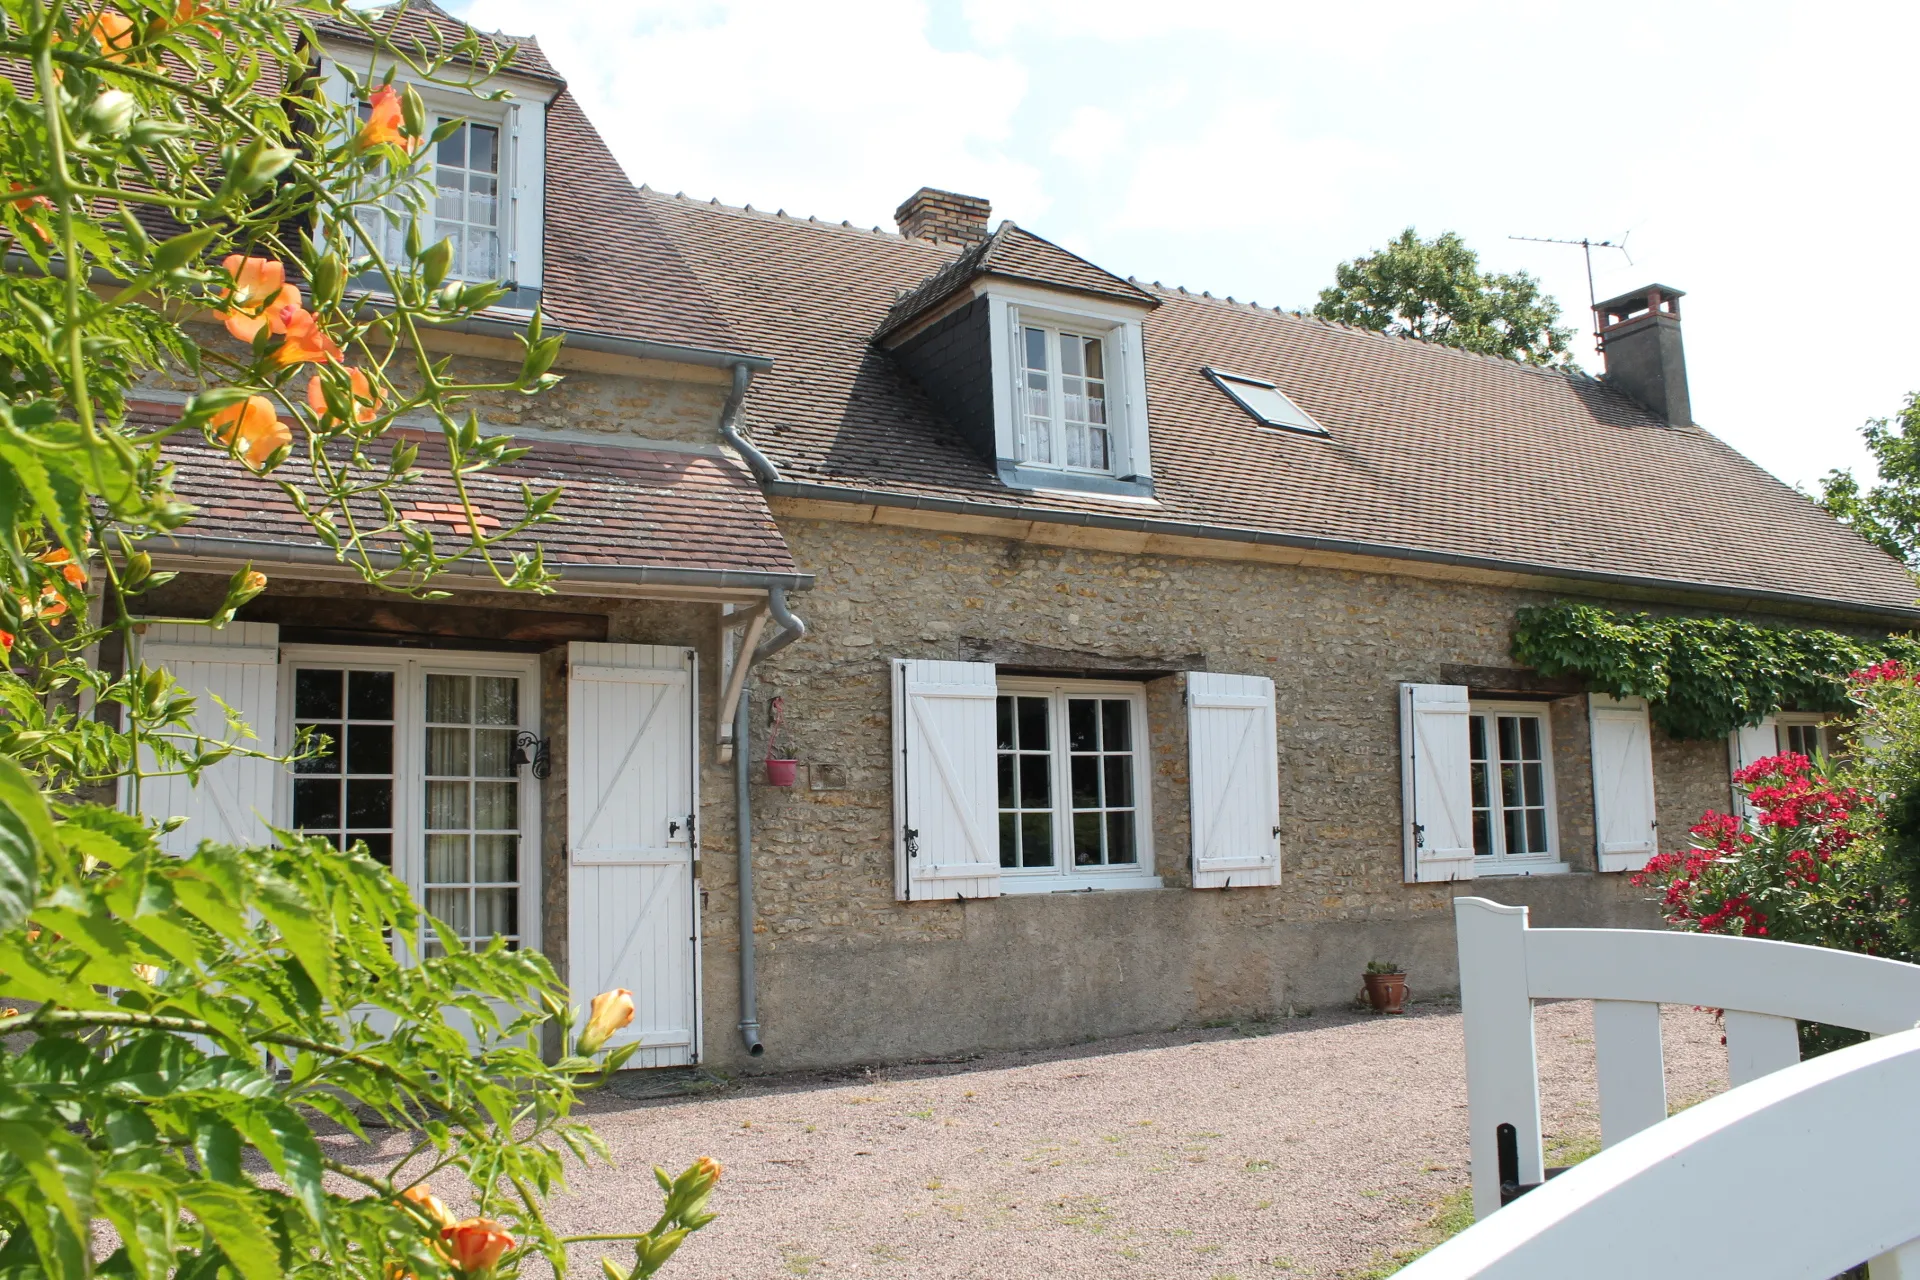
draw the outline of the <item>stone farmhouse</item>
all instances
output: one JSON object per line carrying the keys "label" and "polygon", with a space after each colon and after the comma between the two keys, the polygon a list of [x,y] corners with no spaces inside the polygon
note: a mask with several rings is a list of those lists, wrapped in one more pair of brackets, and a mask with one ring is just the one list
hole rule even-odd
{"label": "stone farmhouse", "polygon": [[[1403,962],[1420,996],[1454,985],[1450,899],[1465,891],[1532,906],[1539,925],[1652,923],[1627,874],[1729,797],[1729,770],[1744,758],[1821,740],[1820,717],[1786,715],[1729,743],[1668,740],[1645,711],[1518,668],[1508,653],[1516,609],[1559,599],[1883,630],[1920,621],[1909,574],[1691,420],[1678,290],[1657,284],[1602,305],[1606,377],[1491,359],[1127,278],[991,214],[986,200],[925,188],[905,199],[894,232],[663,195],[631,184],[538,46],[523,41],[502,102],[430,101],[471,121],[436,157],[438,235],[462,235],[467,273],[513,279],[513,304],[440,339],[461,362],[519,361],[513,335],[536,306],[569,336],[551,395],[488,404],[485,428],[517,435],[533,452],[479,482],[504,503],[523,482],[566,492],[540,539],[565,582],[551,597],[504,596],[456,575],[441,604],[381,596],[350,578],[279,499],[209,447],[182,447],[179,489],[202,510],[166,558],[183,571],[155,612],[209,607],[237,565],[265,568],[273,585],[222,632],[152,625],[143,654],[242,710],[267,742],[320,725],[342,748],[300,770],[230,759],[195,788],[151,786],[141,806],[190,819],[171,839],[264,838],[263,821],[365,842],[466,937],[542,948],[580,994],[620,985],[636,993],[636,1065],[782,1069],[957,1055],[1345,1003],[1369,959]],[[457,520],[427,442],[410,518],[449,527]],[[316,58],[365,65],[370,51],[336,31]],[[158,390],[144,411],[164,419],[180,397]],[[454,21],[422,5],[402,30]]]}

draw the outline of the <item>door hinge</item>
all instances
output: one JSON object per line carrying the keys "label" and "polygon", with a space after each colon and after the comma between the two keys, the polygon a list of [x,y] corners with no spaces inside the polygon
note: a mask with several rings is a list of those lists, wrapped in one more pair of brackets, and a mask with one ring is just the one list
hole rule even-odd
{"label": "door hinge", "polygon": [[903,828],[903,833],[907,856],[911,858],[916,858],[919,852],[918,843],[918,830],[909,826]]}
{"label": "door hinge", "polygon": [[688,838],[690,842],[697,840],[697,815],[690,814],[687,819]]}

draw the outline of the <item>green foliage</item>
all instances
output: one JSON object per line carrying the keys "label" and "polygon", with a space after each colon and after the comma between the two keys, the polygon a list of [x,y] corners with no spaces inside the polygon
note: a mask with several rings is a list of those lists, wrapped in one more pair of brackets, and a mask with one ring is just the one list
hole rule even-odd
{"label": "green foliage", "polygon": [[1425,241],[1410,226],[1381,250],[1338,265],[1335,285],[1322,290],[1313,311],[1317,317],[1389,334],[1404,335],[1481,354],[1507,357],[1541,365],[1569,363],[1571,330],[1559,325],[1559,306],[1527,272],[1503,274],[1483,272],[1476,253],[1453,231]]}
{"label": "green foliage", "polygon": [[1879,482],[1864,489],[1849,470],[1833,470],[1821,482],[1821,503],[1835,517],[1911,567],[1920,567],[1920,393],[1910,394],[1895,417],[1870,420],[1861,430],[1879,475]]}
{"label": "green foliage", "polygon": [[[377,587],[424,596],[454,560],[475,558],[502,588],[549,590],[540,555],[502,547],[547,517],[557,494],[523,491],[523,510],[479,520],[466,493],[472,475],[520,456],[505,437],[482,437],[469,405],[477,396],[545,390],[560,342],[531,321],[519,370],[493,383],[460,382],[433,334],[500,299],[499,283],[448,281],[448,250],[419,238],[432,146],[419,93],[394,75],[471,93],[501,65],[478,41],[400,51],[341,0],[122,0],[127,10],[40,0],[0,3],[0,492],[0,991],[19,1006],[0,1013],[0,1276],[211,1280],[328,1277],[507,1280],[526,1263],[563,1273],[570,1241],[630,1240],[648,1277],[701,1225],[718,1166],[705,1161],[665,1184],[666,1209],[650,1230],[561,1237],[543,1213],[569,1159],[599,1159],[605,1149],[573,1113],[578,1093],[631,1053],[577,1054],[567,993],[543,957],[498,941],[471,951],[368,854],[282,832],[268,849],[203,844],[186,858],[162,853],[155,824],[86,800],[266,749],[230,709],[220,735],[195,732],[196,699],[159,668],[98,666],[99,646],[150,620],[223,627],[268,581],[246,565],[207,618],[149,618],[140,597],[166,581],[147,545],[194,514],[172,494],[166,443],[193,433],[229,452],[233,498],[285,496],[340,563]],[[400,420],[438,424],[470,534],[449,544],[399,516],[418,447],[391,432]],[[377,69],[353,83],[373,115],[319,93],[312,19],[357,23]],[[319,1131],[378,1123],[408,1136],[398,1160],[372,1171],[335,1160]],[[178,424],[152,430],[126,418],[135,391],[170,382],[196,388]],[[458,1223],[424,1185],[460,1181],[478,1216]]]}
{"label": "green foliage", "polygon": [[1512,635],[1514,658],[1546,675],[1580,677],[1593,692],[1648,699],[1652,720],[1676,739],[1718,738],[1784,707],[1813,711],[1838,711],[1848,707],[1846,675],[1886,657],[1912,658],[1920,654],[1920,644],[1903,635],[1872,642],[1824,629],[1767,627],[1731,618],[1662,617],[1644,613],[1626,615],[1591,605],[1564,603],[1521,608]]}

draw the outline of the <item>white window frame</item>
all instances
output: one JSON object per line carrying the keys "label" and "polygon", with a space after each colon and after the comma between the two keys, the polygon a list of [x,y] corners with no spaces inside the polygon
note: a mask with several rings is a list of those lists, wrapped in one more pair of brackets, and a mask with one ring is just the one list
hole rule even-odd
{"label": "white window frame", "polygon": [[[299,666],[392,671],[397,672],[394,745],[393,870],[425,910],[424,772],[425,768],[425,676],[429,673],[512,676],[520,681],[520,722],[522,729],[537,732],[541,722],[539,662],[537,656],[508,653],[403,649],[371,646],[281,645],[278,752],[289,753],[294,747],[294,672]],[[518,915],[520,949],[541,950],[542,786],[528,767],[519,770],[521,843]],[[276,797],[274,821],[281,828],[291,828],[294,772],[290,767]]]}
{"label": "white window frame", "polygon": [[1774,716],[1777,753],[1785,753],[1791,750],[1789,730],[1793,728],[1811,728],[1815,730],[1818,743],[1818,753],[1807,753],[1811,758],[1814,754],[1831,757],[1834,752],[1832,729],[1835,717],[1822,713],[1777,712]]}
{"label": "white window frame", "polygon": [[[420,95],[431,123],[454,117],[500,128],[500,197],[501,277],[522,289],[541,289],[543,275],[545,112],[554,87],[508,74],[497,76],[477,88],[481,93],[505,88],[511,97],[491,101],[413,80],[403,73],[394,77],[397,84],[411,83]],[[340,102],[350,101],[345,79],[339,74],[334,57],[322,60],[322,73],[329,97]],[[368,68],[363,57],[345,59],[364,78]],[[430,244],[440,238],[422,227],[423,239]],[[429,194],[427,213],[433,224],[434,195]]]}
{"label": "white window frame", "polygon": [[[996,696],[1048,696],[1052,702],[1050,744],[1054,866],[1047,868],[1000,867],[1001,894],[1160,888],[1152,840],[1151,779],[1152,775],[1144,685],[1135,682],[1055,679],[1040,677],[999,676]],[[1136,860],[1132,865],[1084,867],[1073,866],[1070,752],[1066,747],[1066,701],[1071,696],[1123,697],[1131,707]],[[997,815],[994,836],[998,848]]]}
{"label": "white window frame", "polygon": [[[1468,709],[1470,717],[1484,717],[1487,721],[1490,815],[1490,836],[1494,851],[1487,855],[1475,854],[1475,877],[1552,874],[1568,873],[1557,823],[1558,806],[1553,764],[1552,715],[1548,704],[1530,701],[1493,701],[1471,700]],[[1504,813],[1500,800],[1497,719],[1500,715],[1523,715],[1535,718],[1541,723],[1541,748],[1547,851],[1539,854],[1510,855],[1506,853]],[[1469,724],[1469,788],[1471,784],[1471,720]],[[1471,790],[1468,799],[1472,809]]]}
{"label": "white window frame", "polygon": [[[1110,354],[1115,345],[1111,329],[1103,324],[1072,324],[1022,313],[1014,324],[1016,378],[1018,382],[1016,447],[1024,454],[1033,416],[1027,407],[1033,368],[1027,363],[1026,338],[1029,331],[1043,333],[1046,358],[1048,461],[1016,455],[1020,465],[1111,477],[1123,455],[1121,444],[1122,430],[1117,430],[1114,420],[1115,391]],[[1068,337],[1098,343],[1101,353],[1102,405],[1107,419],[1100,424],[1085,423],[1091,454],[1091,435],[1096,426],[1106,433],[1108,466],[1075,465],[1070,459],[1070,424],[1067,417],[1065,381],[1070,375],[1060,366]],[[1089,380],[1084,372],[1079,376],[1083,382]]]}
{"label": "white window frame", "polygon": [[[1060,294],[996,282],[979,289],[989,303],[996,457],[1031,474],[1057,478],[1064,488],[1078,480],[1152,480],[1141,319],[1143,308],[1064,297]],[[1026,324],[1103,338],[1112,465],[1107,471],[1066,467],[1063,457],[1051,463],[1030,462],[1021,458],[1020,442],[1023,425],[1024,360],[1021,331]],[[1058,375],[1056,370],[1054,398],[1062,454],[1064,450],[1064,423],[1058,414]]]}

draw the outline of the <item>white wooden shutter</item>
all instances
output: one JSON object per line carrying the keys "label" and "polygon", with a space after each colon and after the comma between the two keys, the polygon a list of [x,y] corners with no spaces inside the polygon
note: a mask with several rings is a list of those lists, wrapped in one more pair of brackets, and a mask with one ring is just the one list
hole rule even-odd
{"label": "white wooden shutter", "polygon": [[[1779,753],[1777,719],[1769,714],[1756,725],[1742,725],[1731,732],[1729,740],[1730,775],[1763,759]],[[1753,817],[1754,813],[1741,788],[1730,781],[1733,812],[1747,818]]]}
{"label": "white wooden shutter", "polygon": [[1427,882],[1471,879],[1475,876],[1469,743],[1469,690],[1464,686],[1403,683],[1400,691],[1405,869],[1407,881]]}
{"label": "white wooden shutter", "polygon": [[[134,638],[136,658],[149,667],[165,668],[197,700],[190,724],[206,738],[269,752],[278,751],[278,629],[275,624],[234,622],[222,629],[176,624],[153,624]],[[160,840],[168,853],[187,855],[203,841],[256,846],[271,841],[268,824],[274,820],[276,798],[286,775],[283,765],[253,757],[231,756],[202,771],[196,786],[182,775],[139,779],[137,811],[154,821],[183,816],[188,820]],[[251,740],[231,733],[223,703],[238,713],[255,736]],[[122,807],[134,808],[131,780],[123,782]],[[143,769],[156,769],[156,761],[143,750]]]}
{"label": "white wooden shutter", "polygon": [[989,663],[896,659],[893,664],[893,730],[897,899],[912,900],[995,897],[1001,892],[997,834],[996,727],[997,686],[994,665]]}
{"label": "white wooden shutter", "polygon": [[569,644],[568,699],[568,849],[572,863],[649,863],[661,858],[683,859],[692,845],[698,802],[694,767],[693,654],[679,647],[585,642]]}
{"label": "white wooden shutter", "polygon": [[1274,684],[1267,677],[1194,672],[1187,674],[1187,689],[1193,888],[1276,886],[1281,880]]}
{"label": "white wooden shutter", "polygon": [[1648,711],[1644,699],[1616,700],[1603,694],[1589,695],[1589,710],[1598,867],[1601,872],[1640,871],[1657,849],[1655,798]]}

